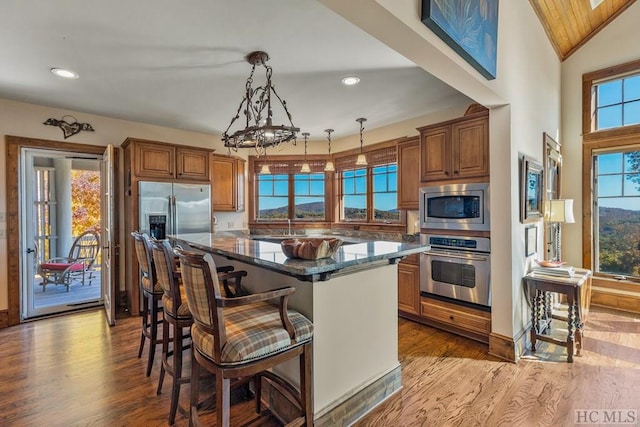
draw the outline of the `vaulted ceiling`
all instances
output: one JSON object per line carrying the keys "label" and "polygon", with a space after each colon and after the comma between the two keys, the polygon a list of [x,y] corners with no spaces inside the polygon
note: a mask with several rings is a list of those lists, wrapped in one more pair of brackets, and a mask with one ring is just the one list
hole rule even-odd
{"label": "vaulted ceiling", "polygon": [[561,60],[565,60],[575,51],[614,19],[636,0],[529,0],[541,21],[553,46]]}

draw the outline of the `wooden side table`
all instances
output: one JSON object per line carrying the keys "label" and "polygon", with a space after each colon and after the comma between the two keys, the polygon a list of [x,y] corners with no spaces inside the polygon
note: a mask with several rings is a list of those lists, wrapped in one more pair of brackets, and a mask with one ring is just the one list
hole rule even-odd
{"label": "wooden side table", "polygon": [[[572,363],[574,351],[574,340],[577,348],[577,353],[579,357],[582,347],[583,329],[589,309],[591,294],[591,270],[576,268],[574,277],[562,277],[547,275],[537,272],[532,272],[526,275],[523,279],[531,299],[532,315],[531,340],[531,351],[535,352],[536,341],[539,340],[567,347],[567,362]],[[554,316],[552,314],[549,291],[566,295],[568,307],[567,319]],[[550,331],[552,318],[566,320],[568,325],[568,334],[566,342],[544,335]]]}

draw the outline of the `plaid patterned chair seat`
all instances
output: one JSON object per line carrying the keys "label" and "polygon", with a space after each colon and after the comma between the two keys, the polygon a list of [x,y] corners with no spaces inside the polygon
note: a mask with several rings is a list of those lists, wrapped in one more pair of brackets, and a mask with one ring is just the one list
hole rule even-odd
{"label": "plaid patterned chair seat", "polygon": [[[268,381],[283,394],[293,406],[286,422],[295,425],[313,426],[312,383],[312,354],[313,324],[301,314],[287,308],[289,296],[296,291],[291,287],[231,298],[222,297],[215,262],[210,254],[205,255],[178,250],[181,268],[181,274],[187,299],[194,321],[191,329],[192,353],[190,425],[198,425],[199,391],[200,368],[204,368],[215,375],[216,387],[215,395],[217,420],[216,425],[229,426],[231,380],[240,384],[253,379],[256,413],[260,414],[262,405],[261,392],[263,379]],[[300,378],[299,388],[295,386],[270,369],[292,358],[299,358]],[[278,301],[277,305],[268,304],[269,300]]]}
{"label": "plaid patterned chair seat", "polygon": [[182,288],[180,293],[181,301],[180,305],[178,306],[177,311],[174,305],[174,298],[173,298],[165,293],[162,298],[162,301],[165,312],[172,313],[174,317],[183,318],[192,318],[191,314],[183,287]]}
{"label": "plaid patterned chair seat", "polygon": [[[260,302],[244,306],[224,308],[224,316],[227,341],[222,349],[221,364],[234,364],[243,363],[273,354],[286,349],[300,342],[308,341],[313,336],[313,323],[297,312],[289,310],[288,314],[294,328],[296,340],[292,340],[287,332],[282,326],[278,307],[264,302]],[[205,355],[214,354],[214,337],[194,325],[192,329],[192,339],[195,346]]]}

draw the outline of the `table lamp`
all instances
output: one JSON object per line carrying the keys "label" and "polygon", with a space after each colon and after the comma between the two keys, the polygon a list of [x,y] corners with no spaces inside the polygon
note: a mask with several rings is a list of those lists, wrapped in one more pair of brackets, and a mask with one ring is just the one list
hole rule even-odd
{"label": "table lamp", "polygon": [[552,235],[550,244],[552,245],[554,261],[561,261],[561,224],[566,223],[575,223],[573,212],[573,199],[554,199],[552,200],[545,200],[544,207],[544,221],[553,225],[552,229],[555,236]]}

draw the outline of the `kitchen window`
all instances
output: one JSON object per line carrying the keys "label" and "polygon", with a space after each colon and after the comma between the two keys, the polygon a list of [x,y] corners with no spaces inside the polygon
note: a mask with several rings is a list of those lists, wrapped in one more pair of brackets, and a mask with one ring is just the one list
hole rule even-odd
{"label": "kitchen window", "polygon": [[[311,221],[325,221],[327,217],[327,192],[326,188],[327,182],[324,170],[325,160],[308,160],[312,173],[300,173],[302,161],[290,159],[283,158],[259,159],[252,160],[254,184],[253,189],[254,204],[253,213],[255,221],[284,221],[288,220],[304,222]],[[269,165],[270,174],[260,173],[264,165]]]}
{"label": "kitchen window", "polygon": [[400,224],[401,218],[397,198],[397,151],[395,145],[387,145],[365,151],[368,164],[364,167],[358,167],[355,163],[358,152],[336,157],[335,163],[339,179],[339,221],[344,222],[377,223],[383,223]]}

